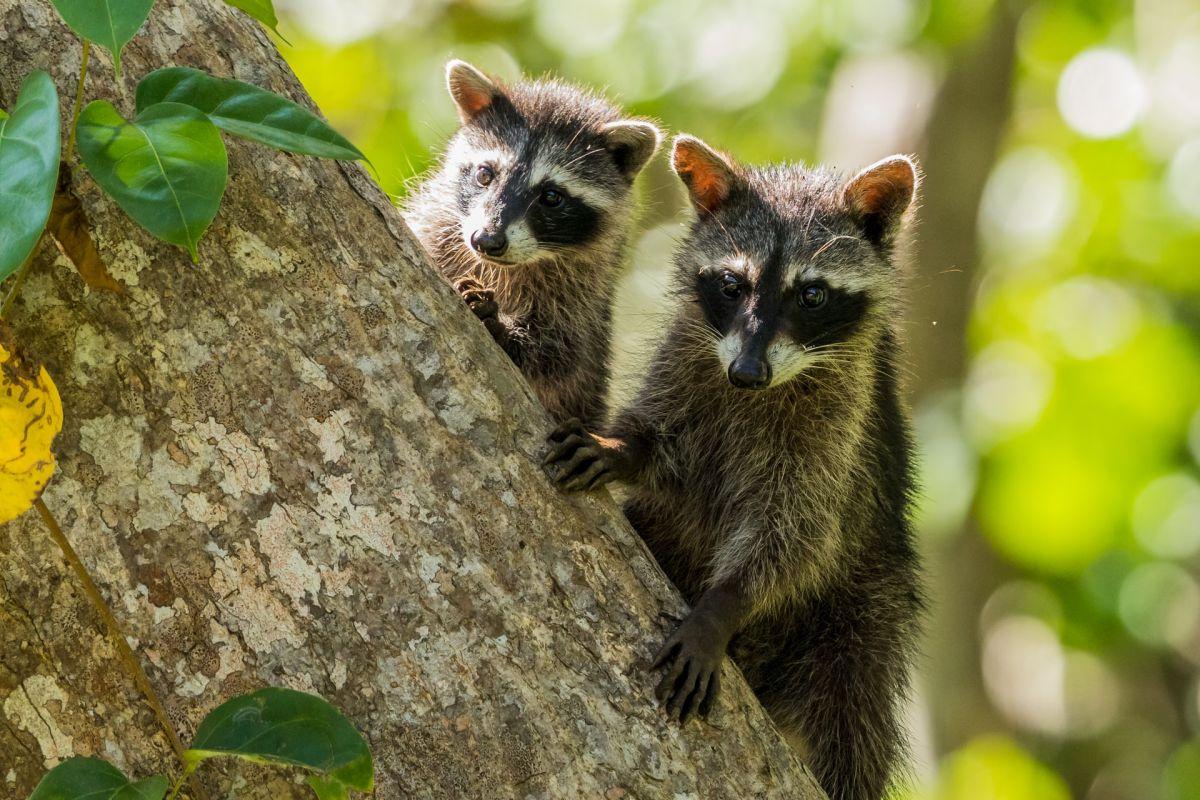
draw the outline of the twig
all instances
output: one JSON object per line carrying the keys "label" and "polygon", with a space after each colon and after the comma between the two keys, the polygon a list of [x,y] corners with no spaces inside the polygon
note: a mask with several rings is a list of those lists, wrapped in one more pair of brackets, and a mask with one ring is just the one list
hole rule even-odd
{"label": "twig", "polygon": [[15,274],[11,287],[0,309],[0,319],[7,318],[30,272],[37,249],[37,244]]}
{"label": "twig", "polygon": [[166,800],[175,800],[185,781],[189,779],[195,768],[196,764],[188,764],[174,784],[170,794]]}
{"label": "twig", "polygon": [[69,133],[66,154],[63,160],[69,164],[74,153],[76,137],[76,131],[81,110],[85,81],[88,69],[91,42],[85,39],[83,43],[81,65],[73,107],[71,127]]}
{"label": "twig", "polygon": [[[81,586],[90,604],[105,624],[110,638],[117,648],[121,661],[145,697],[177,756],[185,768],[177,787],[191,774],[184,759],[185,748],[138,659],[132,650],[123,632],[89,573],[43,500],[39,497],[35,502],[35,507],[52,538],[59,547]],[[191,787],[194,795],[199,796],[193,781]]]}

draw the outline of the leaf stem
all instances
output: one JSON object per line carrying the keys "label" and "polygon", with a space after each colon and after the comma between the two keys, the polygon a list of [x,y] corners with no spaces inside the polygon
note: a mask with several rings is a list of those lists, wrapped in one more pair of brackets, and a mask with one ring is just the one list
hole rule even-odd
{"label": "leaf stem", "polygon": [[[138,659],[132,650],[121,628],[88,571],[43,500],[39,497],[34,504],[51,537],[59,547],[81,586],[90,604],[103,621],[110,637],[117,649],[122,663],[146,698],[158,722],[165,732],[170,743],[178,758],[185,766],[181,781],[189,776],[194,768],[188,768],[184,755],[185,749],[167,714]],[[199,796],[193,785],[193,794]]]}
{"label": "leaf stem", "polygon": [[198,765],[198,763],[192,763],[186,765],[183,771],[174,784],[170,794],[165,800],[175,800],[180,790],[184,783],[191,775]]}
{"label": "leaf stem", "polygon": [[74,154],[76,135],[76,130],[81,111],[85,80],[87,74],[90,55],[91,42],[84,38],[82,48],[82,54],[80,72],[73,106],[72,119],[65,158],[63,160],[69,164]]}
{"label": "leaf stem", "polygon": [[9,291],[0,307],[0,319],[7,318],[29,274],[38,248],[36,244],[26,260],[15,274]]}

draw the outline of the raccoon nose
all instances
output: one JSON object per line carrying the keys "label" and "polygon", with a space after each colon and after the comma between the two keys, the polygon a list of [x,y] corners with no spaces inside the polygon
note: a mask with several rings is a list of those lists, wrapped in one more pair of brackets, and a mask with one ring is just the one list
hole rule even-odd
{"label": "raccoon nose", "polygon": [[771,377],[770,365],[764,360],[753,357],[740,356],[730,366],[728,372],[728,378],[735,387],[746,389],[761,389],[769,385]]}
{"label": "raccoon nose", "polygon": [[477,251],[489,256],[498,256],[503,255],[507,248],[507,237],[503,231],[488,232],[481,230],[476,230],[471,237],[471,245]]}

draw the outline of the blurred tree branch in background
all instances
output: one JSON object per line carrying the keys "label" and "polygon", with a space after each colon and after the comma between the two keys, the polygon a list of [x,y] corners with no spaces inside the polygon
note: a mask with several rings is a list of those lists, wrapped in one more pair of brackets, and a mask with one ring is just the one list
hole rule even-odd
{"label": "blurred tree branch in background", "polygon": [[[961,387],[967,368],[967,327],[981,273],[978,216],[985,183],[997,158],[1011,113],[1017,25],[1025,2],[1003,0],[994,6],[989,23],[975,40],[960,44],[952,55],[928,125],[920,156],[924,171],[920,217],[912,259],[913,274],[909,281],[908,353],[913,369],[910,385],[914,403],[920,405]],[[928,572],[934,608],[928,622],[926,683],[938,751],[952,750],[980,732],[1000,727],[983,689],[979,668],[978,609],[998,582],[998,563],[968,517],[966,531],[927,541]]]}

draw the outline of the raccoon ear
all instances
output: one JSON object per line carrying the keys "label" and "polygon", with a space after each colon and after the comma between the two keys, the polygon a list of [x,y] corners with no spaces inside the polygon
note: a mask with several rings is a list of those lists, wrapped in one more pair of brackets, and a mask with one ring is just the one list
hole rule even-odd
{"label": "raccoon ear", "polygon": [[672,154],[672,167],[688,189],[692,201],[698,211],[709,213],[716,211],[741,180],[732,163],[724,156],[699,139],[682,133],[674,139]]}
{"label": "raccoon ear", "polygon": [[642,169],[657,150],[661,141],[661,133],[658,127],[647,121],[636,119],[628,119],[609,123],[602,127],[602,132],[608,149],[622,173],[632,179]]}
{"label": "raccoon ear", "polygon": [[446,81],[449,92],[457,107],[461,122],[468,123],[489,107],[502,92],[499,86],[485,74],[467,62],[455,59],[446,64]]}
{"label": "raccoon ear", "polygon": [[888,242],[899,228],[905,212],[913,202],[919,181],[917,166],[912,159],[903,155],[893,155],[865,168],[846,184],[843,190],[843,199],[848,209],[858,218],[870,240],[877,245]]}

